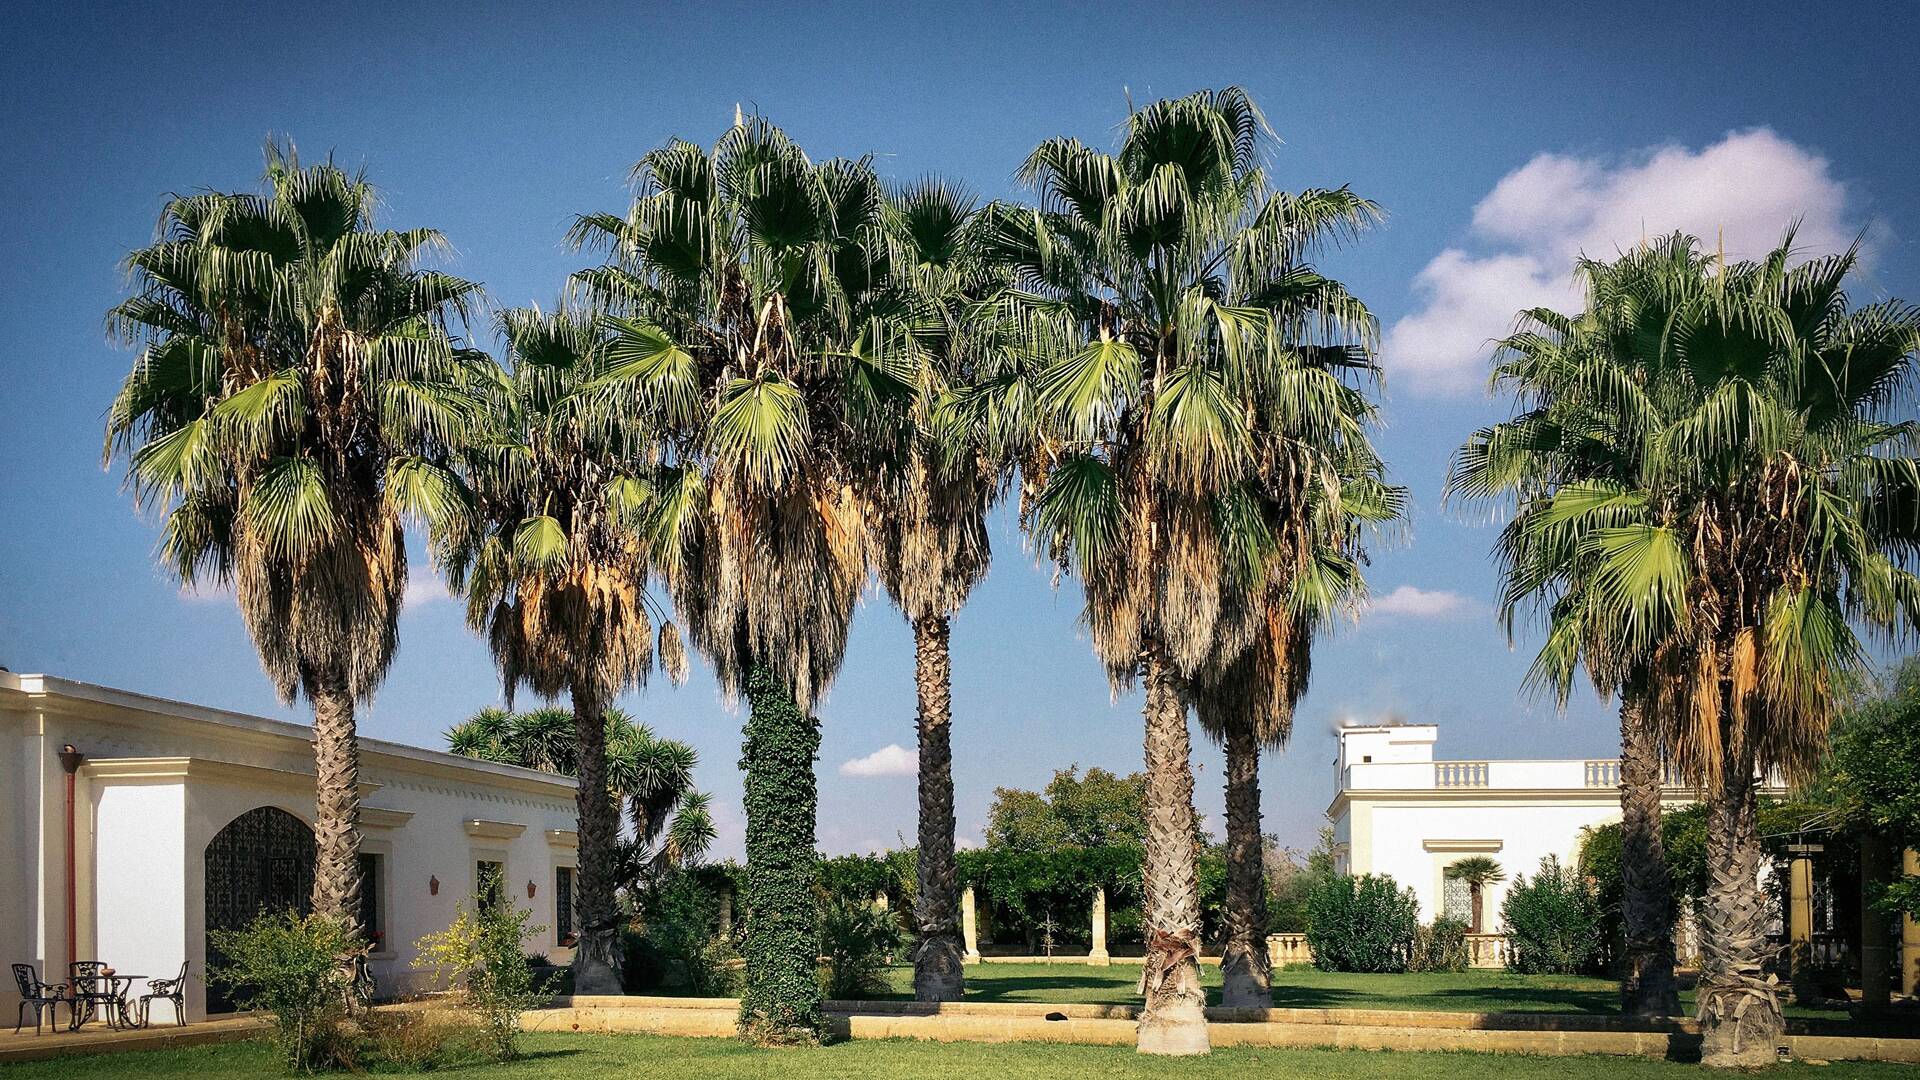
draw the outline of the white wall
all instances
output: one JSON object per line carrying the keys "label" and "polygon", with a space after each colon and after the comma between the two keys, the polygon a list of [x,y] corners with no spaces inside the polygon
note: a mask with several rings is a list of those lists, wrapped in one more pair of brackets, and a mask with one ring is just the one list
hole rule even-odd
{"label": "white wall", "polygon": [[[189,955],[187,938],[186,787],[184,781],[164,783],[137,783],[95,786],[92,803],[92,910],[87,923],[92,929],[92,955],[82,959],[102,959],[121,972],[156,979],[174,978]],[[174,1022],[171,1003],[158,1003],[151,1017],[157,1022]],[[145,983],[134,984],[134,997],[145,992]]]}
{"label": "white wall", "polygon": [[[1420,902],[1422,921],[1430,921],[1442,912],[1444,867],[1468,855],[1484,854],[1498,861],[1508,879],[1484,890],[1482,923],[1489,932],[1500,930],[1499,908],[1515,875],[1534,876],[1543,857],[1554,854],[1564,866],[1576,864],[1582,829],[1619,820],[1618,802],[1541,800],[1512,804],[1475,804],[1455,802],[1383,802],[1371,805],[1370,865],[1357,865],[1354,871],[1390,875],[1403,887],[1412,887]],[[1497,844],[1463,850],[1470,841],[1493,841]],[[1427,850],[1429,843],[1452,850]]]}

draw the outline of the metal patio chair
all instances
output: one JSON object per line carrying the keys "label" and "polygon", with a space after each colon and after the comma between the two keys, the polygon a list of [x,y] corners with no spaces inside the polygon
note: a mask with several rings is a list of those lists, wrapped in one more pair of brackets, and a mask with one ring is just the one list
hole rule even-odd
{"label": "metal patio chair", "polygon": [[148,981],[147,990],[138,1000],[138,1027],[145,1028],[150,1024],[150,1007],[154,1000],[167,1000],[173,1005],[178,1026],[187,1026],[184,1011],[184,988],[187,980],[189,961],[183,961],[178,976],[172,979],[156,979]]}
{"label": "metal patio chair", "polygon": [[57,1006],[64,1004],[68,1006],[71,1018],[73,1004],[67,996],[67,985],[63,983],[45,983],[40,980],[36,970],[31,964],[12,963],[11,968],[21,999],[17,1013],[16,1036],[23,1026],[25,1010],[30,1006],[34,1009],[36,1020],[36,1035],[40,1034],[44,1016],[58,1031]]}

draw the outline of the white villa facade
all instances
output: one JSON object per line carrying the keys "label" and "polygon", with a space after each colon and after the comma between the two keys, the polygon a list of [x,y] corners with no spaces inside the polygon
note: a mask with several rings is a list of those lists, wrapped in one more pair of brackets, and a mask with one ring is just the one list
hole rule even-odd
{"label": "white villa facade", "polygon": [[[1564,865],[1577,865],[1583,830],[1621,820],[1617,759],[1493,760],[1435,760],[1437,724],[1347,727],[1340,732],[1334,795],[1326,815],[1333,822],[1337,870],[1343,873],[1388,875],[1418,897],[1423,922],[1443,914],[1469,920],[1470,900],[1465,885],[1446,879],[1445,868],[1462,858],[1481,854],[1498,862],[1508,879],[1488,887],[1482,899],[1482,930],[1497,931],[1500,906],[1515,874],[1534,875],[1544,856],[1553,855]],[[1679,806],[1695,801],[1694,791],[1669,782],[1662,795],[1666,806]]]}
{"label": "white villa facade", "polygon": [[[170,979],[188,964],[188,1019],[232,1008],[206,981],[209,930],[243,924],[261,909],[304,905],[313,874],[312,823],[315,808],[311,728],[45,676],[0,673],[0,891],[0,961],[32,963],[47,982],[64,982],[72,960],[100,960],[123,973]],[[530,946],[565,964],[576,851],[574,783],[568,778],[370,739],[361,740],[366,919],[378,934],[372,969],[382,993],[404,992],[424,976],[410,968],[416,938],[449,925],[459,903],[470,903],[483,869],[499,871],[507,900],[528,908],[546,929]],[[11,1015],[19,998],[10,980],[0,993],[0,1014]],[[169,1006],[159,1003],[152,1019],[172,1023]]]}

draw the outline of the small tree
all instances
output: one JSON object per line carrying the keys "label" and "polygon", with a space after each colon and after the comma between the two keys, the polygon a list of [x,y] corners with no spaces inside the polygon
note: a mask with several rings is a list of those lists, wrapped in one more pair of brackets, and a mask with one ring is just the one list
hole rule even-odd
{"label": "small tree", "polygon": [[1467,856],[1446,867],[1445,875],[1448,879],[1462,881],[1469,888],[1471,909],[1468,933],[1482,933],[1484,925],[1483,916],[1484,894],[1485,886],[1506,880],[1506,875],[1498,862],[1487,856]]}
{"label": "small tree", "polygon": [[289,1069],[303,1073],[335,1067],[349,1051],[353,1036],[348,1029],[348,973],[339,960],[353,950],[357,935],[343,920],[318,914],[303,916],[286,913],[264,914],[242,930],[213,932],[212,944],[230,960],[208,972],[211,980],[231,988],[233,998],[242,1008],[270,1012],[274,1018],[273,1042]]}
{"label": "small tree", "polygon": [[511,903],[483,904],[480,897],[489,891],[485,881],[473,901],[474,913],[462,907],[447,930],[425,935],[415,943],[419,953],[412,963],[417,968],[432,968],[448,989],[458,989],[463,1005],[477,1016],[488,1048],[498,1060],[510,1060],[518,1056],[519,1017],[523,1011],[541,1004],[551,993],[551,982],[536,984],[524,950],[526,939],[545,930],[544,926],[530,926],[531,912]]}
{"label": "small tree", "polygon": [[1509,969],[1520,973],[1573,974],[1591,970],[1599,958],[1603,937],[1599,899],[1594,885],[1551,855],[1544,857],[1533,880],[1517,874],[1500,911],[1509,939]]}
{"label": "small tree", "polygon": [[1336,875],[1317,882],[1308,898],[1307,938],[1316,966],[1322,970],[1360,972],[1396,972],[1404,970],[1419,928],[1417,901],[1411,889],[1400,889],[1391,877],[1382,875]]}

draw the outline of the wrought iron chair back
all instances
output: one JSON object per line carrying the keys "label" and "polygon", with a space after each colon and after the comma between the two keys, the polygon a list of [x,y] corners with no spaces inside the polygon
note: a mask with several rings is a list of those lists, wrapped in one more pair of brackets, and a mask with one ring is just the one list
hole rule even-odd
{"label": "wrought iron chair back", "polygon": [[149,1022],[151,1003],[156,1000],[166,1000],[173,1004],[177,1025],[186,1026],[184,1010],[184,993],[190,962],[184,960],[177,976],[172,979],[153,979],[148,981],[147,992],[140,997],[138,1015],[140,1026],[145,1027]]}
{"label": "wrought iron chair back", "polygon": [[72,1004],[66,996],[67,984],[48,984],[40,980],[37,970],[30,964],[14,963],[10,965],[19,992],[20,1000],[17,1012],[16,1035],[24,1024],[24,1013],[30,1006],[35,1011],[36,1035],[40,1032],[43,1018],[50,1018],[58,1029],[57,1006],[67,1003],[71,1015]]}

